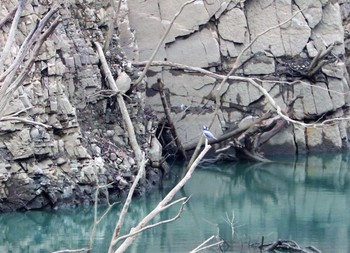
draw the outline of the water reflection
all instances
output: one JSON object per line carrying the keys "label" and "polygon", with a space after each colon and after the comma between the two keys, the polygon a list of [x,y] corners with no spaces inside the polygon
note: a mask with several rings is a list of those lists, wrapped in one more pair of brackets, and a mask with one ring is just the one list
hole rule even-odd
{"label": "water reflection", "polygon": [[[321,156],[307,156],[294,159],[280,157],[276,162],[268,164],[240,163],[215,166],[207,166],[199,169],[177,197],[193,196],[181,218],[175,222],[150,230],[143,234],[128,252],[167,252],[171,253],[188,252],[219,230],[222,237],[232,246],[229,252],[259,252],[246,246],[250,242],[258,242],[263,234],[269,242],[279,238],[294,240],[304,246],[313,245],[325,252],[350,252],[349,240],[350,236],[350,194],[349,189],[350,175],[348,154],[329,154]],[[0,252],[49,252],[60,249],[85,247],[88,242],[93,216],[92,208],[82,208],[71,210],[62,210],[50,212],[33,212],[0,214]],[[135,201],[131,207],[125,225],[129,228],[150,211],[165,193],[165,191]],[[98,228],[93,252],[106,252],[119,209],[119,204]],[[176,214],[177,209],[172,209],[158,216],[154,222],[169,218]],[[227,219],[231,219],[234,212],[234,236]]]}

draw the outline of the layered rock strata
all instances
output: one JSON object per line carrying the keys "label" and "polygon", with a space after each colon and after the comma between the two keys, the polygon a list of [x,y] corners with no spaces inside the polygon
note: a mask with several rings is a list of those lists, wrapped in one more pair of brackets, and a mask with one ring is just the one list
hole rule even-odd
{"label": "layered rock strata", "polygon": [[[59,12],[62,21],[50,38],[45,42],[29,75],[22,87],[17,91],[6,110],[6,115],[15,114],[19,117],[48,125],[50,128],[21,121],[0,121],[0,211],[52,208],[63,206],[72,206],[93,201],[96,187],[114,182],[108,189],[110,197],[116,199],[125,193],[133,181],[137,168],[115,97],[109,90],[99,66],[99,58],[92,41],[104,43],[108,23],[112,16],[113,10],[110,1],[79,1],[72,3],[65,1],[35,1],[27,1],[25,10],[22,14],[10,60],[14,58],[22,42],[34,27],[36,23],[55,3],[60,5]],[[150,131],[155,118],[151,111],[144,108],[144,89],[141,85],[126,95],[127,106],[132,119],[139,143],[146,152],[150,151],[152,159],[148,166],[147,174],[138,190],[139,194],[156,184],[159,179],[158,167],[161,156],[161,148],[158,142],[152,141],[153,136]],[[111,45],[111,49],[107,57],[116,79],[125,75],[133,77],[135,71],[126,61],[120,46],[134,42],[121,40],[114,36]],[[132,35],[128,27],[127,8],[123,3],[120,13],[120,31]],[[2,1],[0,9],[1,20],[16,6],[18,1]],[[0,48],[3,48],[11,24],[10,22],[1,27]],[[102,193],[101,200],[107,196]],[[8,60],[5,67],[12,63]]]}

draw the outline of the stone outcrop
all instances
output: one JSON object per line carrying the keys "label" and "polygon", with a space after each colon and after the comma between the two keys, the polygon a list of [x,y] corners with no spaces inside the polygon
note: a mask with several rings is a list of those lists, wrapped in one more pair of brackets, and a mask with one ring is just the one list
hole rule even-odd
{"label": "stone outcrop", "polygon": [[[211,2],[197,1],[185,8],[175,21],[174,25],[156,57],[157,60],[169,61],[206,69],[218,73],[227,73],[243,48],[249,45],[255,37],[273,27],[254,42],[242,57],[247,62],[235,73],[242,76],[254,77],[265,80],[260,83],[273,97],[281,108],[285,108],[295,99],[292,108],[293,113],[292,118],[310,123],[338,117],[345,118],[349,116],[349,77],[347,68],[349,59],[343,57],[349,53],[349,3],[342,1],[315,0],[309,1],[278,1],[274,0],[258,1],[249,0],[243,1],[233,1],[216,0]],[[155,85],[157,78],[162,78],[168,93],[180,139],[184,145],[192,145],[198,141],[202,124],[207,124],[211,121],[215,104],[215,89],[221,80],[199,74],[164,67],[152,70],[148,78],[146,102],[163,115]],[[265,154],[318,152],[328,150],[340,150],[348,147],[348,135],[349,127],[346,121],[336,121],[333,125],[322,128],[302,128],[289,124],[287,128],[270,140],[262,150]],[[146,3],[142,1],[133,1],[129,5],[130,10],[129,14],[131,26],[134,30],[139,52],[137,61],[147,60],[171,20],[185,1],[153,0]],[[241,120],[249,115],[258,116],[272,107],[258,89],[244,81],[229,81],[220,92],[222,105],[211,129],[214,134],[219,136],[227,130],[234,129]],[[330,47],[334,47],[325,58],[323,67],[312,72],[310,65],[313,59]],[[151,28],[153,36],[147,36]],[[155,28],[146,27],[148,23]]]}
{"label": "stone outcrop", "polygon": [[[44,44],[28,78],[12,99],[6,110],[7,115],[15,114],[28,121],[0,120],[0,211],[48,208],[91,202],[97,184],[115,183],[109,188],[110,195],[117,198],[127,190],[135,175],[136,167],[117,103],[113,95],[109,91],[105,78],[99,67],[99,59],[92,41],[104,43],[110,21],[114,11],[108,0],[92,1],[86,0],[72,1],[59,0],[61,21],[55,32]],[[257,1],[215,0],[211,1],[196,1],[186,6],[175,22],[156,56],[156,60],[179,63],[201,68],[220,74],[227,73],[241,52],[256,36],[270,28],[275,27],[255,41],[243,55],[244,63],[235,74],[260,79],[262,85],[283,109],[296,99],[292,105],[292,118],[310,123],[333,118],[345,118],[349,116],[349,64],[350,40],[349,3],[326,0],[299,1],[283,1],[271,0]],[[131,84],[138,76],[137,70],[133,68],[131,61],[143,61],[149,58],[174,16],[186,0],[135,0],[123,1],[119,12],[117,33],[113,34],[110,49],[106,55],[115,78],[125,96],[140,146],[146,152],[149,159],[147,174],[139,193],[157,183],[162,152],[162,145],[154,136],[163,111],[157,88],[157,78],[162,78],[170,102],[177,131],[184,147],[197,143],[202,125],[208,125],[214,115],[216,89],[221,80],[212,76],[166,67],[152,67],[147,76],[147,82],[131,89]],[[345,121],[337,121],[322,128],[303,128],[290,124],[262,147],[265,154],[315,152],[319,151],[340,150],[348,146],[349,124]],[[269,110],[271,106],[260,91],[244,80],[236,81],[229,80],[220,91],[221,107],[210,130],[217,136],[242,124],[242,119],[254,118]],[[52,5],[52,1],[29,1],[22,16],[15,44],[11,50],[11,59],[5,62],[5,67],[11,63],[25,37]],[[325,58],[325,64],[318,69],[310,68],[313,59],[330,47],[334,47]],[[0,20],[18,4],[16,0],[4,0],[0,7]],[[4,46],[10,25],[1,26],[0,49]],[[29,123],[28,120],[45,124],[51,127]],[[293,19],[280,25],[294,15]]]}
{"label": "stone outcrop", "polygon": [[[103,91],[108,89],[105,79],[99,67],[99,58],[93,46],[93,40],[103,43],[106,35],[106,26],[113,10],[108,1],[80,1],[75,4],[69,4],[65,1],[57,1],[61,22],[53,34],[44,44],[29,76],[22,87],[16,93],[6,110],[6,115],[17,113],[22,118],[48,125],[50,128],[21,121],[0,121],[0,211],[52,208],[63,206],[72,206],[93,201],[96,186],[115,182],[108,189],[112,198],[117,199],[127,191],[137,170],[133,155],[115,97],[110,93]],[[137,51],[127,16],[127,6],[122,4],[120,27],[123,39],[113,38],[108,59],[115,75],[116,81],[122,92],[128,92],[127,106],[132,118],[139,143],[147,153],[150,148],[153,168],[149,167],[143,186],[139,188],[138,194],[155,185],[160,178],[159,173],[161,147],[157,146],[150,132],[155,119],[151,111],[145,115],[144,100],[145,93],[142,86],[130,92],[130,84],[135,72],[125,59],[120,44],[127,49],[129,55]],[[20,23],[17,39],[12,51],[11,60],[15,55],[24,39],[34,27],[37,20],[53,6],[50,2],[40,1],[28,1]],[[0,20],[17,5],[17,1],[2,1],[0,12]],[[0,47],[2,51],[11,22],[1,28]]]}

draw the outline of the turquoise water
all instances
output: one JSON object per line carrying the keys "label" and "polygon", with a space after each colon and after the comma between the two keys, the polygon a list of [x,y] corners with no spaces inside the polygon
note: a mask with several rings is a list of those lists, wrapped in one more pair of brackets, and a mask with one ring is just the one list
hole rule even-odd
{"label": "turquoise water", "polygon": [[[249,247],[249,243],[261,242],[261,236],[265,236],[265,242],[273,241],[279,238],[293,240],[301,246],[314,246],[325,252],[350,252],[350,181],[349,154],[329,154],[320,156],[299,157],[298,159],[280,158],[277,162],[268,164],[241,163],[200,167],[177,197],[192,196],[180,218],[174,222],[145,232],[127,252],[153,253],[162,252],[175,253],[188,252],[212,235],[220,234],[229,247],[226,252],[260,252]],[[19,252],[23,253],[50,252],[63,249],[73,249],[87,247],[93,218],[93,207],[85,207],[72,210],[62,210],[41,212],[10,213],[0,214],[0,252]],[[132,204],[125,223],[126,228],[134,226],[138,220],[149,212],[177,179],[173,179],[164,189],[145,198],[136,199]],[[106,252],[121,205],[117,205],[97,228],[93,252]],[[175,207],[155,218],[155,222],[170,218],[179,210]],[[234,213],[233,229],[228,221],[232,219]],[[103,211],[102,206],[99,211]]]}

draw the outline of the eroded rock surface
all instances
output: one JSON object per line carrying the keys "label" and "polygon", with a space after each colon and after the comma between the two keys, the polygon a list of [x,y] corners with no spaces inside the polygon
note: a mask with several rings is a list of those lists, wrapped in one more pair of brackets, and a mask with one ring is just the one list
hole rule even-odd
{"label": "eroded rock surface", "polygon": [[[96,187],[114,182],[108,189],[111,198],[117,199],[127,191],[137,171],[133,153],[129,143],[117,102],[113,94],[102,91],[107,89],[105,78],[99,67],[99,58],[93,45],[93,41],[104,43],[107,30],[105,29],[113,12],[109,1],[81,1],[74,3],[63,1],[54,1],[60,5],[59,12],[61,22],[53,34],[44,44],[29,76],[22,87],[16,93],[6,110],[6,115],[21,112],[18,116],[27,120],[35,121],[50,126],[49,128],[31,123],[16,120],[0,122],[0,211],[4,211],[51,208],[89,203],[93,201]],[[129,91],[131,81],[135,72],[127,62],[120,48],[121,44],[130,55],[137,54],[134,36],[129,26],[127,5],[123,4],[120,13],[120,32],[123,36],[123,40],[113,37],[108,59],[122,92]],[[152,127],[153,115],[144,113],[144,88],[141,86],[128,93],[127,107],[131,115],[139,143],[146,152],[151,148],[157,150],[152,152],[152,163],[159,167],[161,147],[151,144],[152,136],[146,126]],[[12,51],[10,59],[14,57],[24,39],[34,27],[36,21],[51,8],[53,2],[40,1],[28,1],[20,23],[17,39]],[[139,194],[156,184],[160,177],[157,168],[149,169],[143,184],[138,192]],[[0,8],[0,20],[17,5],[17,1],[2,1]],[[7,23],[1,29],[0,48],[3,48],[11,23]]]}
{"label": "eroded rock surface", "polygon": [[[241,1],[230,1],[216,0],[211,2],[205,1],[196,1],[185,9],[175,21],[173,28],[163,44],[156,59],[175,62],[206,69],[220,74],[228,72],[244,47],[250,46],[242,57],[247,62],[235,73],[244,76],[255,77],[264,80],[261,84],[271,95],[282,109],[292,104],[292,118],[310,123],[337,117],[344,118],[349,116],[349,77],[347,69],[349,59],[343,56],[349,54],[349,3],[324,0],[301,1],[281,1],[273,0],[255,1],[251,0]],[[215,107],[215,95],[220,79],[163,67],[154,69],[148,79],[146,102],[162,113],[158,93],[155,85],[157,78],[162,78],[168,91],[176,125],[183,144],[191,146],[199,140],[201,124],[209,124],[212,118],[210,110]],[[275,136],[265,146],[263,153],[272,154],[277,152],[290,153],[300,153],[330,150],[340,150],[348,147],[348,134],[349,127],[346,121],[335,121],[334,125],[321,129],[297,127],[289,124],[283,132]],[[258,116],[272,108],[261,92],[248,82],[242,81],[229,81],[220,90],[222,104],[219,113],[211,130],[218,136],[229,129],[234,129],[240,121],[247,116]],[[151,50],[163,34],[168,22],[178,11],[184,1],[158,0],[146,1],[154,7],[150,12],[141,1],[134,1],[129,5],[131,26],[135,31],[135,36],[139,51],[138,61],[148,60]],[[316,69],[311,62],[320,54],[326,51],[329,47],[333,47],[331,51],[325,58],[322,68]],[[144,27],[149,22],[157,28],[152,36],[147,36]],[[184,111],[180,108],[189,108]]]}
{"label": "eroded rock surface", "polygon": [[[59,0],[61,21],[54,34],[45,42],[29,76],[24,84],[16,93],[7,109],[8,115],[20,112],[19,116],[25,119],[46,124],[49,128],[27,122],[8,120],[0,122],[0,211],[35,209],[48,207],[67,206],[91,202],[97,184],[115,183],[109,188],[110,196],[118,197],[128,190],[137,170],[115,97],[106,91],[106,80],[100,69],[98,56],[92,42],[104,43],[110,19],[114,11],[109,1],[71,1]],[[227,0],[201,1],[197,0],[185,7],[178,17],[156,56],[156,60],[179,63],[201,68],[223,75],[228,72],[243,49],[248,47],[242,58],[244,63],[235,74],[262,79],[260,83],[283,109],[292,104],[292,118],[310,123],[335,118],[345,118],[349,116],[349,62],[350,38],[349,3],[325,0],[302,1],[250,0],[243,1]],[[162,148],[153,135],[163,112],[157,88],[157,79],[162,78],[172,110],[176,128],[183,145],[190,146],[198,141],[202,125],[208,125],[214,116],[216,88],[222,79],[167,67],[154,67],[148,72],[147,81],[131,91],[127,87],[139,76],[130,61],[147,61],[175,15],[186,1],[160,0],[133,0],[122,2],[118,20],[118,27],[113,36],[107,59],[117,82],[125,85],[126,99],[141,148],[149,153],[150,165],[141,193],[146,187],[154,185],[158,179]],[[262,151],[266,154],[315,152],[319,151],[340,150],[348,146],[349,124],[344,120],[322,128],[303,128],[290,124],[281,132],[266,143]],[[230,80],[220,89],[221,107],[210,130],[217,136],[238,126],[241,120],[262,115],[272,107],[259,90],[244,80],[234,81]],[[53,1],[29,1],[22,16],[17,39],[5,67],[11,63],[25,37],[33,28],[37,19],[42,17],[52,5]],[[324,65],[318,69],[312,68],[312,61],[330,47],[334,47],[325,58]],[[0,19],[15,7],[18,1],[4,0],[0,7]],[[5,44],[10,25],[5,24],[0,35],[0,47]],[[249,47],[255,37],[266,31]]]}

